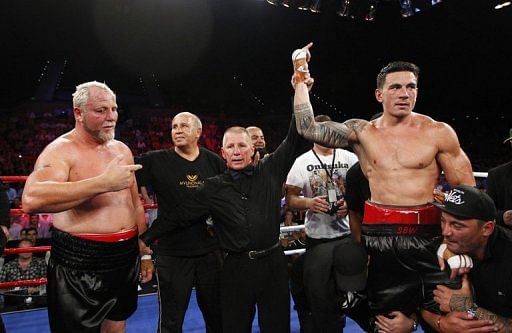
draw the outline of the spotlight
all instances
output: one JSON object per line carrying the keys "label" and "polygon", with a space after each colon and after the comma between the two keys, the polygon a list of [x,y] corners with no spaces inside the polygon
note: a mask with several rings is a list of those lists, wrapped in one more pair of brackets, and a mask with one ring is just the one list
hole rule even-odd
{"label": "spotlight", "polygon": [[310,5],[310,1],[308,0],[304,0],[300,1],[296,1],[297,8],[300,10],[308,10]]}
{"label": "spotlight", "polygon": [[377,4],[378,0],[370,0],[367,15],[366,13],[365,19],[366,21],[371,22],[375,20],[377,8]]}
{"label": "spotlight", "polygon": [[405,18],[408,17],[412,16],[414,14],[414,10],[412,6],[411,0],[400,0],[401,12],[401,16]]}
{"label": "spotlight", "polygon": [[291,3],[294,1],[292,0],[283,0],[281,4],[286,7],[289,8]]}
{"label": "spotlight", "polygon": [[509,1],[505,1],[503,2],[502,2],[498,4],[493,8],[497,10],[498,10],[511,5],[511,2]]}
{"label": "spotlight", "polygon": [[342,17],[350,17],[351,7],[351,1],[349,0],[341,0],[341,4],[339,10],[338,8],[337,14]]}
{"label": "spotlight", "polygon": [[311,0],[311,5],[309,6],[309,10],[314,13],[320,13],[321,0],[313,0],[312,2]]}
{"label": "spotlight", "polygon": [[279,5],[280,0],[266,0],[269,4],[273,5],[277,5],[275,6]]}

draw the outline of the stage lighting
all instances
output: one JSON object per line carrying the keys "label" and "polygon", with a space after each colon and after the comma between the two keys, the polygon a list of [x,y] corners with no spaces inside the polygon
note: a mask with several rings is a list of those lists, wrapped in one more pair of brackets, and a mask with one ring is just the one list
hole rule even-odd
{"label": "stage lighting", "polygon": [[309,5],[309,10],[314,13],[320,13],[321,0],[312,0],[310,6]]}
{"label": "stage lighting", "polygon": [[274,5],[279,5],[280,1],[281,0],[266,0],[269,4]]}
{"label": "stage lighting", "polygon": [[351,1],[349,0],[341,0],[341,4],[339,10],[338,8],[337,14],[342,17],[350,17],[351,11]]}
{"label": "stage lighting", "polygon": [[498,10],[503,8],[511,6],[511,2],[509,1],[500,1],[499,3],[495,5],[494,9]]}
{"label": "stage lighting", "polygon": [[282,0],[282,3],[281,4],[286,7],[289,8],[291,3],[294,1],[292,0]]}
{"label": "stage lighting", "polygon": [[368,11],[365,17],[365,20],[371,22],[375,20],[377,8],[377,4],[378,0],[370,0],[368,7]]}
{"label": "stage lighting", "polygon": [[400,1],[401,11],[401,16],[405,18],[408,17],[412,16],[414,14],[414,10],[412,5],[411,0],[398,0]]}
{"label": "stage lighting", "polygon": [[[396,8],[395,4],[399,3],[400,13],[403,18],[411,17],[416,13],[422,12],[429,9],[437,4],[442,2],[442,0],[331,0],[334,2],[333,6],[338,16],[367,21],[371,22],[375,20],[377,15],[377,11],[383,9],[380,7],[392,8]],[[277,5],[282,4],[283,6],[302,10],[308,10],[314,13],[326,12],[333,9],[330,3],[326,0],[265,0],[273,5]],[[504,7],[510,4],[510,1],[504,0],[494,0],[495,2],[500,1],[501,4],[496,7],[496,9]],[[392,2],[392,7],[384,4]]]}
{"label": "stage lighting", "polygon": [[300,10],[309,10],[310,2],[309,0],[302,0],[297,2],[297,8]]}

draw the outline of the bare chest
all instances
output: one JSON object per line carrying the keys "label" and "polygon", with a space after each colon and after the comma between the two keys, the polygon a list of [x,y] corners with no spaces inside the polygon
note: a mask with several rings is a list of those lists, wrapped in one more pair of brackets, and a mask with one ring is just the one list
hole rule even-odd
{"label": "bare chest", "polygon": [[419,131],[416,133],[400,134],[400,135],[385,133],[377,133],[373,134],[365,146],[365,151],[368,164],[375,169],[396,171],[410,169],[424,169],[435,164],[435,159],[438,151],[435,143]]}
{"label": "bare chest", "polygon": [[76,155],[71,166],[69,173],[69,181],[77,181],[97,176],[104,172],[107,165],[111,161],[117,156],[117,152],[110,150],[94,150],[90,149],[92,150],[82,151]]}

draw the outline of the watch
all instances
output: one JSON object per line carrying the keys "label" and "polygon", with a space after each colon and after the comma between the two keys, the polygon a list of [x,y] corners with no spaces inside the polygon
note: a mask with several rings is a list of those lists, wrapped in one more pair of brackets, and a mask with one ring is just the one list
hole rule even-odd
{"label": "watch", "polygon": [[418,323],[417,321],[413,319],[413,322],[411,332],[416,332],[418,328]]}
{"label": "watch", "polygon": [[477,310],[478,306],[477,304],[473,302],[473,303],[470,307],[466,309],[466,312],[472,316],[472,319],[477,320]]}

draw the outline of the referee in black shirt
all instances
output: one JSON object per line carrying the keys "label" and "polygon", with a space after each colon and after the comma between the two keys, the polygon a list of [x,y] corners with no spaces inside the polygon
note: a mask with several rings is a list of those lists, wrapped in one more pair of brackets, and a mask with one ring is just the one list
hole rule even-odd
{"label": "referee in black shirt", "polygon": [[251,158],[254,151],[250,137],[246,129],[239,127],[231,127],[224,133],[222,152],[228,168],[223,174],[206,179],[202,187],[194,193],[194,200],[187,200],[171,211],[160,211],[159,215],[164,214],[170,223],[159,223],[159,219],[140,237],[147,245],[162,235],[171,231],[180,225],[193,223],[194,219],[207,213],[212,215],[220,245],[227,254],[222,271],[221,284],[222,319],[224,332],[232,333],[250,332],[257,305],[260,331],[275,333],[290,331],[290,315],[289,284],[286,259],[279,242],[280,206],[282,195],[282,187],[289,169],[300,152],[302,141],[296,129],[293,116],[287,136],[274,153],[268,155],[253,166]]}

